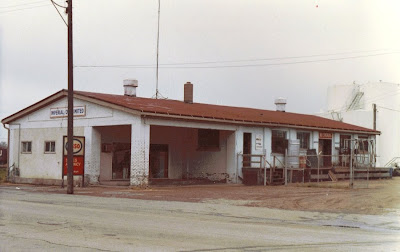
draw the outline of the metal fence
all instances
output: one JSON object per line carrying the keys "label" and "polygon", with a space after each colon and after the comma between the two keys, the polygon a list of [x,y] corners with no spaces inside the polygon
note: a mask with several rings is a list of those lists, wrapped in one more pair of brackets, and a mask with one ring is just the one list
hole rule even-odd
{"label": "metal fence", "polygon": [[[333,155],[322,155],[320,152],[315,155],[288,155],[287,150],[284,155],[273,155],[267,160],[265,155],[261,155],[241,154],[242,158],[242,168],[249,169],[258,169],[263,178],[263,185],[274,184],[273,178],[276,171],[283,172],[283,184],[287,185],[288,183],[297,182],[310,182],[315,181],[318,183],[323,180],[328,180],[337,181],[337,175],[341,179],[349,179],[349,186],[353,187],[355,178],[360,178],[368,183],[371,171],[378,177],[377,173],[387,173],[385,169],[376,167],[376,154],[363,151],[353,151],[349,154]],[[295,173],[298,179],[293,179]],[[292,161],[297,159],[297,163]],[[298,177],[301,177],[301,181],[299,181]]]}

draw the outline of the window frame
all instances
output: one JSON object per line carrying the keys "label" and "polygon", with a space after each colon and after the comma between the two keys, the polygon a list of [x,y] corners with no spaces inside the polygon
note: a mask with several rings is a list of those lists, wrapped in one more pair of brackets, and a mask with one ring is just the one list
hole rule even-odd
{"label": "window frame", "polygon": [[[56,142],[54,141],[45,141],[44,144],[44,153],[47,154],[55,154],[56,152]],[[50,149],[51,150],[46,150],[47,148],[47,144],[51,144],[49,145]],[[53,144],[54,149],[52,152],[52,145]]]}
{"label": "window frame", "polygon": [[[200,151],[219,151],[220,149],[220,130],[210,129],[198,129],[197,132],[197,150]],[[211,138],[215,138],[216,139],[211,139]]]}
{"label": "window frame", "polygon": [[[21,153],[24,154],[31,154],[32,152],[32,141],[21,141]],[[24,145],[28,145],[30,147],[29,149],[31,150],[24,150],[28,148],[24,148]]]}
{"label": "window frame", "polygon": [[[363,141],[361,142],[359,141],[358,153],[363,154],[368,154],[369,152],[369,137],[366,135],[358,135],[357,141],[358,140],[363,139]],[[364,144],[363,149],[361,149],[361,144]]]}
{"label": "window frame", "polygon": [[[296,134],[296,139],[300,140],[300,149],[305,150],[306,150],[310,149],[311,133],[312,132],[304,131],[298,131]],[[306,144],[307,145],[306,148],[303,148],[302,144],[302,140],[303,139],[299,138],[299,134],[303,134],[301,135],[307,134],[308,136],[308,138]]]}
{"label": "window frame", "polygon": [[[274,129],[271,132],[271,152],[275,154],[285,154],[285,149],[289,148],[288,147],[288,130]],[[283,132],[283,137],[278,137],[274,136],[274,132]],[[282,141],[282,146],[278,146],[278,148],[275,143],[279,141]]]}

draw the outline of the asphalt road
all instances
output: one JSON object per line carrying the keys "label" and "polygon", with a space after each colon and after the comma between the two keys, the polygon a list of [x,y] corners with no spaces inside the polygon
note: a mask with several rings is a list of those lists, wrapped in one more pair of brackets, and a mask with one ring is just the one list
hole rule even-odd
{"label": "asphalt road", "polygon": [[236,206],[225,203],[194,203],[95,197],[89,196],[29,192],[22,189],[0,187],[0,251],[165,251],[395,251],[400,250],[400,215],[394,214],[381,216],[276,210],[264,208]]}

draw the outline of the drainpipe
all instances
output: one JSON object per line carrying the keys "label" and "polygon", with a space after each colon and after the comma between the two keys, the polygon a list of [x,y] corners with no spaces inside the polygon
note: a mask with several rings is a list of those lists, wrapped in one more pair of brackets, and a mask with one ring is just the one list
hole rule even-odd
{"label": "drainpipe", "polygon": [[263,162],[264,174],[264,186],[266,186],[266,164],[267,154],[265,142],[265,127],[263,127],[263,152],[264,158]]}
{"label": "drainpipe", "polygon": [[6,127],[6,126],[3,122],[3,127],[7,130],[8,134],[7,149],[7,181],[9,181],[9,177],[10,173],[9,169],[10,167],[9,163],[10,153],[10,129]]}
{"label": "drainpipe", "polygon": [[[18,168],[20,168],[20,156],[21,150],[20,152],[21,144],[21,124],[17,123],[15,124],[18,125]],[[15,169],[16,169],[15,165],[14,168]]]}

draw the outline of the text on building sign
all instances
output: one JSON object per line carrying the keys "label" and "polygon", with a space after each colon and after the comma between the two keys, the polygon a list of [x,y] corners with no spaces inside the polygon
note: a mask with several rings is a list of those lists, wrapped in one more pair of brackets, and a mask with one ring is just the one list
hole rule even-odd
{"label": "text on building sign", "polygon": [[[68,115],[68,108],[64,107],[66,108],[51,108],[50,111],[50,118],[54,118],[67,117]],[[86,110],[85,106],[75,106],[73,110],[73,115],[76,116],[85,116],[86,114]]]}
{"label": "text on building sign", "polygon": [[319,138],[322,139],[332,139],[332,133],[322,132],[319,133]]}

